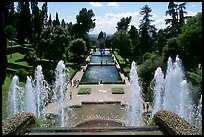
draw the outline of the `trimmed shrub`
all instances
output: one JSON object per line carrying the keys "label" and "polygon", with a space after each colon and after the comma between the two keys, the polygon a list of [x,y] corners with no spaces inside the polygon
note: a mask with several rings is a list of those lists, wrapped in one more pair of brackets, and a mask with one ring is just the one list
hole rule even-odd
{"label": "trimmed shrub", "polygon": [[77,93],[80,94],[90,94],[91,90],[91,88],[80,88],[79,92]]}
{"label": "trimmed shrub", "polygon": [[121,87],[113,87],[112,89],[111,87],[112,94],[124,94],[124,89]]}

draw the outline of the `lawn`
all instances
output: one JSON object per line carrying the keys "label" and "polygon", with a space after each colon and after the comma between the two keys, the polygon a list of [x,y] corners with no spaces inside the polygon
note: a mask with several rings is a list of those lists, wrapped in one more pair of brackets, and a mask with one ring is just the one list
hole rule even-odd
{"label": "lawn", "polygon": [[16,62],[21,65],[28,65],[28,63],[22,59],[25,58],[23,57],[25,56],[19,53],[14,53],[14,55],[13,53],[11,58],[11,55],[8,55],[7,56],[8,62],[11,63],[16,63]]}

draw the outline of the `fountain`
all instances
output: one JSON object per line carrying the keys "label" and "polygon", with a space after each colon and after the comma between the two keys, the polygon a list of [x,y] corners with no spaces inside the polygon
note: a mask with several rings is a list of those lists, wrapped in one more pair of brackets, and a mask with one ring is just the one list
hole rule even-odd
{"label": "fountain", "polygon": [[[19,80],[18,76],[14,76],[10,85],[10,90],[8,93],[8,99],[7,112],[8,116],[17,114],[19,112],[29,112],[33,113],[36,117],[37,118],[42,120],[43,126],[45,123],[46,118],[45,109],[46,105],[48,102],[50,100],[53,102],[60,102],[61,110],[60,114],[61,120],[61,127],[65,126],[64,105],[65,98],[69,98],[68,97],[64,95],[66,90],[69,86],[68,75],[67,71],[68,71],[65,67],[64,63],[61,59],[58,64],[56,68],[55,74],[56,80],[54,84],[49,86],[47,82],[44,80],[44,76],[42,72],[42,68],[41,65],[38,65],[35,71],[34,79],[32,82],[32,77],[27,76],[27,79],[26,84],[24,89],[18,86],[19,82]],[[51,99],[48,98],[48,93],[52,96]],[[50,89],[50,88],[53,88],[52,93]]]}
{"label": "fountain", "polygon": [[48,83],[44,80],[44,76],[43,74],[41,65],[38,65],[35,71],[35,75],[34,75],[35,77],[33,82],[34,84],[34,90],[35,96],[34,96],[36,101],[37,111],[37,118],[39,119],[43,119],[45,118],[45,114],[44,109],[46,104],[48,100],[48,95],[49,87]]}
{"label": "fountain", "polygon": [[54,102],[60,101],[58,102],[60,102],[61,110],[60,114],[61,120],[61,127],[65,127],[66,126],[65,123],[65,117],[66,119],[64,112],[65,111],[64,108],[65,104],[64,103],[65,99],[69,98],[63,94],[65,94],[65,92],[69,86],[69,82],[68,79],[69,81],[68,74],[68,69],[66,69],[63,61],[61,61],[63,60],[59,61],[55,71],[55,74],[56,80],[54,84],[53,90],[54,94],[52,100]]}
{"label": "fountain", "polygon": [[21,87],[19,85],[19,77],[15,75],[12,80],[11,85],[10,83],[10,88],[8,93],[7,108],[6,107],[7,111],[7,115],[9,116],[11,115],[15,115],[19,112],[22,112],[23,110],[23,101],[22,97],[23,95],[23,91]]}
{"label": "fountain", "polygon": [[130,80],[131,88],[130,92],[131,92],[129,96],[129,102],[127,112],[128,112],[128,116],[127,125],[134,126],[143,126],[143,124],[144,124],[142,115],[143,113],[143,104],[144,102],[141,95],[141,88],[138,82],[139,82],[137,71],[137,68],[135,62],[133,61],[131,65],[130,76]]}
{"label": "fountain", "polygon": [[28,76],[27,77],[25,89],[25,93],[24,106],[24,112],[30,112],[34,114],[35,116],[36,117],[37,117],[36,108],[36,102],[34,97],[34,93],[32,92],[34,92],[31,80],[32,80],[32,78]]}
{"label": "fountain", "polygon": [[165,82],[164,75],[160,67],[158,67],[155,72],[153,80],[154,87],[153,90],[154,95],[152,96],[154,96],[153,105],[151,116],[150,118],[152,119],[154,114],[159,110],[164,107],[162,105],[163,99],[162,101],[162,96],[164,93],[164,88]]}
{"label": "fountain", "polygon": [[184,119],[191,124],[195,121],[194,116],[194,105],[192,101],[191,92],[189,86],[189,85],[186,80],[182,67],[181,61],[177,54],[176,59],[176,60],[173,64],[171,57],[169,57],[167,64],[167,70],[165,80],[163,77],[163,73],[162,73],[160,68],[158,68],[155,72],[154,79],[152,80],[155,80],[154,91],[153,107],[151,117],[152,118],[155,113],[159,110],[162,109],[173,112],[180,116],[180,117]]}
{"label": "fountain", "polygon": [[197,108],[195,120],[195,126],[202,129],[202,94],[201,96],[198,103]]}

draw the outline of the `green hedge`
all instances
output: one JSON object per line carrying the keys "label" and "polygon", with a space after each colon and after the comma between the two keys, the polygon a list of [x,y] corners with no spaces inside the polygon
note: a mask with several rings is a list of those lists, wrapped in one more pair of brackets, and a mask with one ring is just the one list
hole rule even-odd
{"label": "green hedge", "polygon": [[111,88],[112,95],[113,94],[124,94],[124,89],[121,87],[115,87]]}
{"label": "green hedge", "polygon": [[91,92],[91,88],[80,88],[78,94],[90,94]]}

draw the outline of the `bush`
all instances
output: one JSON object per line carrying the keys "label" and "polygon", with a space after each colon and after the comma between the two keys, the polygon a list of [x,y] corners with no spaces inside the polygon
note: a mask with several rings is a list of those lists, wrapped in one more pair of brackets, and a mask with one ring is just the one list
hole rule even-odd
{"label": "bush", "polygon": [[80,88],[79,92],[77,93],[80,94],[90,94],[91,90],[91,88]]}
{"label": "bush", "polygon": [[27,64],[34,64],[37,59],[37,57],[35,53],[36,52],[28,51],[26,55],[25,54],[24,58],[26,61],[27,62],[29,63]]}
{"label": "bush", "polygon": [[124,89],[121,87],[113,87],[112,89],[111,87],[112,94],[124,94]]}
{"label": "bush", "polygon": [[12,27],[14,26],[8,25],[10,26],[6,26],[5,31],[7,38],[11,40],[12,39],[16,37],[17,36],[17,32],[16,28]]}
{"label": "bush", "polygon": [[29,75],[28,71],[27,71],[24,69],[20,69],[16,71],[15,76],[16,74],[19,78],[19,81],[24,82],[26,81],[27,77],[27,75]]}

